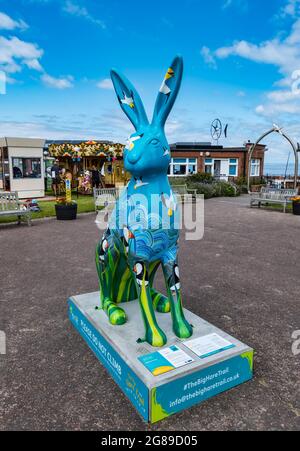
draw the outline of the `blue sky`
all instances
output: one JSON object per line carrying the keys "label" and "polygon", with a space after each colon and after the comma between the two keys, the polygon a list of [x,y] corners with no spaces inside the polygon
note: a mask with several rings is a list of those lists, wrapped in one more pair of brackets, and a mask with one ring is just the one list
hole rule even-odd
{"label": "blue sky", "polygon": [[[229,125],[229,138],[221,140],[223,145],[240,145],[248,139],[253,140],[275,122],[284,127],[296,141],[300,139],[300,0],[213,0],[209,2],[198,0],[143,0],[109,0],[0,0],[0,69],[7,74],[7,94],[0,96],[0,134],[7,136],[24,136],[66,139],[110,139],[124,142],[131,130],[130,124],[119,108],[109,78],[110,67],[116,67],[123,71],[137,87],[151,116],[157,92],[170,61],[178,53],[184,57],[185,73],[181,92],[167,127],[168,141],[210,141],[210,123],[216,116]],[[286,162],[288,146],[276,136],[266,141],[269,146],[268,162]]]}

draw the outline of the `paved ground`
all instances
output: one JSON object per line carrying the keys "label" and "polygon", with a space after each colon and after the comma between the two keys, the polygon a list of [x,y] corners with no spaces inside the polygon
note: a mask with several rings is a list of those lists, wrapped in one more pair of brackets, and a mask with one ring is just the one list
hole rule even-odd
{"label": "paved ground", "polygon": [[[217,199],[206,202],[205,238],[198,243],[182,242],[180,254],[185,305],[194,312],[252,346],[256,349],[256,368],[254,380],[188,411],[175,416],[152,428],[156,430],[225,430],[300,429],[300,356],[294,357],[291,350],[293,331],[300,329],[300,263],[300,218],[276,212],[249,210],[247,198],[231,199]],[[97,281],[93,261],[94,248],[99,232],[93,223],[94,215],[81,216],[77,222],[65,223],[52,220],[35,223],[34,227],[1,226],[0,231],[1,266],[0,271],[0,329],[7,332],[8,354],[0,357],[0,429],[101,430],[142,430],[147,429],[127,400],[115,385],[68,321],[66,313],[66,301],[68,296],[97,290]],[[158,287],[162,287],[162,279],[159,275]]]}

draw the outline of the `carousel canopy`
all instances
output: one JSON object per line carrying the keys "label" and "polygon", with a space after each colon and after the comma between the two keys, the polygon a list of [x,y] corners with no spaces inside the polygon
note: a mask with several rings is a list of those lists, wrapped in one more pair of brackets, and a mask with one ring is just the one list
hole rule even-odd
{"label": "carousel canopy", "polygon": [[48,151],[50,156],[57,158],[62,157],[66,158],[70,158],[97,157],[106,157],[110,156],[115,157],[122,157],[125,146],[123,144],[110,142],[111,141],[84,141],[86,142],[78,141],[46,141],[46,148]]}

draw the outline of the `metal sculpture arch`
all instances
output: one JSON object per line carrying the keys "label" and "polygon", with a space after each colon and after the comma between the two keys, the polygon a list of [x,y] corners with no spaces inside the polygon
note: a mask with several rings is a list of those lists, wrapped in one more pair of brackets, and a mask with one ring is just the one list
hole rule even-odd
{"label": "metal sculpture arch", "polygon": [[278,126],[274,126],[272,129],[265,133],[257,140],[255,144],[252,145],[249,151],[248,164],[248,190],[250,193],[251,177],[251,162],[254,151],[261,141],[268,136],[273,133],[277,133],[287,140],[292,147],[294,153],[295,159],[295,165],[294,186],[295,190],[297,187],[298,174],[299,162],[298,152],[300,151],[300,147],[298,143],[297,146],[292,139],[280,128]]}

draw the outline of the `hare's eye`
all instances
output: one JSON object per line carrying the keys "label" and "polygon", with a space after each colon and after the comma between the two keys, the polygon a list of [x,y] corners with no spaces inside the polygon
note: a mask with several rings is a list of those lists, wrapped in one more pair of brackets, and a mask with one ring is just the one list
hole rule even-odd
{"label": "hare's eye", "polygon": [[158,145],[160,143],[159,140],[154,138],[154,140],[153,138],[150,142],[150,144],[154,145]]}

